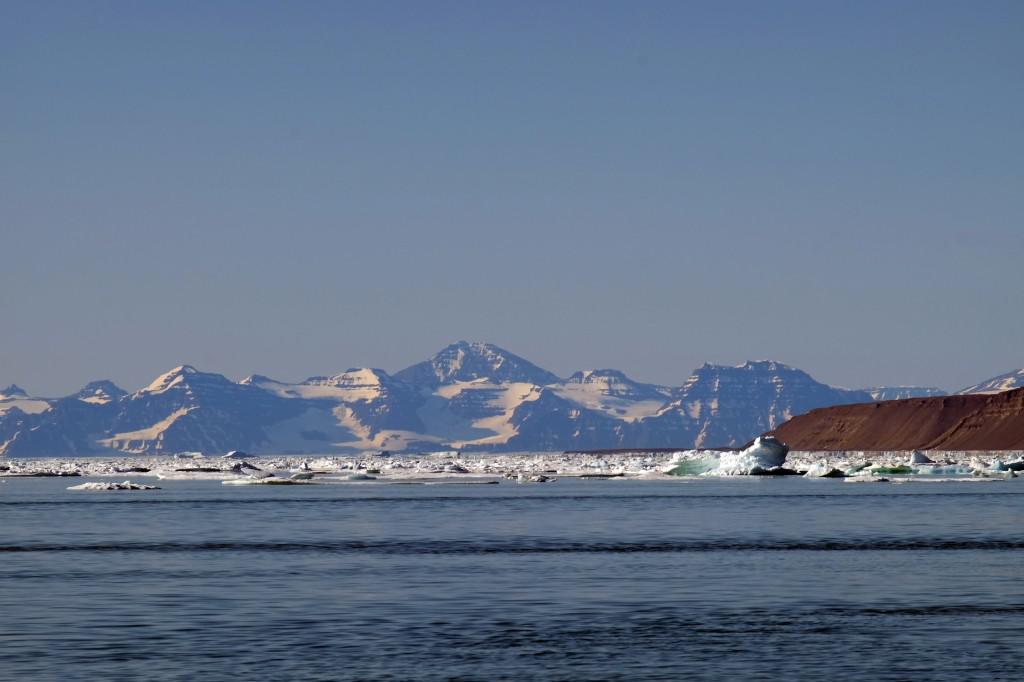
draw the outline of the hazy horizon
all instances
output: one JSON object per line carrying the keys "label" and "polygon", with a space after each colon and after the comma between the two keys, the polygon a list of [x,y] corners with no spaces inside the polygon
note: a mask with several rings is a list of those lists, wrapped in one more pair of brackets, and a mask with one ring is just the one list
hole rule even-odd
{"label": "hazy horizon", "polygon": [[0,205],[5,263],[0,272],[0,387],[15,382],[36,395],[61,396],[102,377],[132,391],[183,362],[237,379],[255,372],[290,381],[365,365],[396,372],[459,339],[490,341],[564,377],[583,368],[613,367],[640,381],[678,385],[704,361],[733,365],[749,359],[777,359],[835,386],[918,385],[954,390],[1023,366],[1024,170],[1023,3],[990,2],[478,3],[5,3],[0,10],[0,76],[8,96],[0,113]]}

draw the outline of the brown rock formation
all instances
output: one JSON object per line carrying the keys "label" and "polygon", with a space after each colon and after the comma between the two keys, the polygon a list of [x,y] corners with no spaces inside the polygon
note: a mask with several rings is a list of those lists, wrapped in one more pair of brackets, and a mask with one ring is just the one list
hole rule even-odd
{"label": "brown rock formation", "polygon": [[960,395],[929,398],[918,398],[820,408],[789,420],[770,433],[785,442],[794,450],[900,450],[923,449],[954,450],[989,450],[1024,449],[1024,388],[991,395]]}

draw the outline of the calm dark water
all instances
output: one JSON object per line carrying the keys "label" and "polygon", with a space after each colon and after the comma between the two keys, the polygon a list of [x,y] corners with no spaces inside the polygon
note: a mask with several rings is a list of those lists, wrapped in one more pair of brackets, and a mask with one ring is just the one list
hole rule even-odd
{"label": "calm dark water", "polygon": [[549,485],[445,486],[347,485],[295,487],[228,487],[215,482],[162,482],[162,491],[97,493],[65,491],[83,479],[37,479],[0,482],[0,678],[13,680],[466,679],[1024,680],[1024,485],[1017,481],[894,485],[797,480],[741,480],[689,482],[561,481]]}

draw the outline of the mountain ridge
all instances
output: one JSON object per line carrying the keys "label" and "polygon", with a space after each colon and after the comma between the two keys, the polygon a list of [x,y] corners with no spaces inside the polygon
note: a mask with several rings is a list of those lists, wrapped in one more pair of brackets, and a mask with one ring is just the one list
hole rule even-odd
{"label": "mountain ridge", "polygon": [[877,393],[837,388],[818,382],[804,371],[773,360],[748,361],[738,365],[702,364],[677,388],[634,381],[618,369],[583,369],[564,379],[492,343],[459,341],[394,374],[376,368],[354,368],[289,384],[256,373],[238,381],[185,364],[161,374],[143,388],[130,393],[105,380],[91,382],[76,393],[59,399],[35,398],[17,389],[0,397],[0,454],[10,456],[243,450],[278,454],[350,452],[365,450],[507,450],[733,447],[814,408],[868,402],[894,391],[933,391],[937,389],[910,387],[871,389]]}

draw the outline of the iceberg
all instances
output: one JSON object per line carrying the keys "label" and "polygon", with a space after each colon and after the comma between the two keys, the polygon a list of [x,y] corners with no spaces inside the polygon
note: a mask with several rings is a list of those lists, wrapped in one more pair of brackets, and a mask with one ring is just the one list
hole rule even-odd
{"label": "iceberg", "polygon": [[671,463],[670,468],[665,471],[666,474],[676,476],[700,476],[708,473],[718,468],[719,464],[719,453],[698,453],[697,457],[686,459],[678,459]]}
{"label": "iceberg", "polygon": [[701,454],[694,458],[680,460],[665,473],[677,476],[728,476],[751,475],[785,475],[795,473],[783,467],[789,450],[788,446],[774,437],[757,437],[750,446],[740,451]]}
{"label": "iceberg", "polygon": [[721,455],[719,465],[715,475],[729,476],[740,475],[761,475],[775,473],[786,473],[782,471],[774,471],[782,468],[789,450],[788,446],[773,437],[757,437],[749,447],[738,452],[726,452]]}

